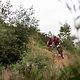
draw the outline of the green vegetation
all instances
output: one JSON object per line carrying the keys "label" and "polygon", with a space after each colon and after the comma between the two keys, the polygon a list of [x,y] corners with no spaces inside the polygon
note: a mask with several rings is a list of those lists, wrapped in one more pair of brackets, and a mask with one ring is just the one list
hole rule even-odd
{"label": "green vegetation", "polygon": [[[2,74],[5,74],[1,71],[7,71],[7,75],[9,73],[13,74],[10,76],[11,80],[65,80],[80,80],[80,63],[79,65],[80,58],[79,52],[80,54],[80,42],[78,42],[74,44],[75,36],[71,36],[70,24],[69,26],[67,23],[60,27],[60,31],[59,35],[63,40],[63,41],[62,45],[65,52],[64,51],[64,55],[67,54],[70,59],[69,59],[71,63],[70,64],[66,62],[67,64],[68,66],[65,65],[59,62],[60,61],[56,58],[54,53],[58,52],[56,51],[53,47],[51,51],[49,51],[46,43],[49,38],[51,36],[52,38],[52,33],[50,36],[48,35],[44,33],[41,33],[39,29],[37,28],[38,24],[38,20],[34,17],[33,18],[34,12],[34,11],[32,7],[27,10],[26,10],[22,7],[20,7],[20,9],[16,11],[15,12],[11,11],[12,6],[8,0],[5,5],[0,2],[0,38],[0,78],[2,78]],[[65,62],[64,62],[65,60],[63,60],[64,64]],[[61,65],[62,67],[59,66]],[[65,59],[65,57],[63,58]],[[8,80],[10,80],[9,78]]]}
{"label": "green vegetation", "polygon": [[63,47],[67,50],[74,52],[75,51],[75,47],[74,43],[75,37],[74,39],[72,35],[71,37],[71,34],[70,25],[68,25],[67,23],[65,24],[62,26],[61,26],[60,30],[60,34],[59,35],[63,40]]}

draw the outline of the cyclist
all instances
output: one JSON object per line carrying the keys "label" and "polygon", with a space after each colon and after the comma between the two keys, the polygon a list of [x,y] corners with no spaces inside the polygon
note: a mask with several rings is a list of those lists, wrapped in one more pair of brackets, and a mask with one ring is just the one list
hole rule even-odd
{"label": "cyclist", "polygon": [[52,46],[53,42],[52,38],[49,38],[48,42],[47,40],[47,45],[48,47]]}
{"label": "cyclist", "polygon": [[57,49],[59,54],[61,55],[62,59],[64,59],[63,54],[63,50],[61,46],[62,39],[59,37],[54,36],[54,37],[52,41],[52,42]]}

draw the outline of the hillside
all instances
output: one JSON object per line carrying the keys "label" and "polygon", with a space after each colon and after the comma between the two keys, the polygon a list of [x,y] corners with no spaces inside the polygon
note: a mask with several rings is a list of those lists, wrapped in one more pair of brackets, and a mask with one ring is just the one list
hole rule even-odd
{"label": "hillside", "polygon": [[61,58],[60,54],[58,54],[56,49],[54,49],[50,51],[48,47],[45,45],[44,47],[43,44],[41,48],[41,45],[40,47],[37,41],[36,43],[36,40],[32,38],[31,40],[31,44],[29,44],[33,46],[31,46],[32,48],[32,53],[37,53],[37,54],[41,53],[48,57],[52,59],[54,59],[54,61],[52,62],[56,63],[54,64],[60,67],[62,67],[62,65],[66,65],[66,66],[70,64],[72,60],[73,57],[72,56],[70,53],[70,52],[64,50],[63,52],[64,56],[64,59]]}
{"label": "hillside", "polygon": [[[79,59],[80,57],[78,56],[78,58],[76,58],[74,57],[74,54],[70,53],[66,48],[63,52],[64,53],[64,59],[61,58],[59,55],[57,55],[57,51],[56,48],[52,48],[50,49],[47,47],[46,42],[47,42],[47,37],[46,38],[45,35],[37,31],[34,31],[35,27],[31,28],[30,30],[33,31],[31,32],[29,31],[29,33],[30,35],[27,34],[26,32],[25,29],[19,26],[18,28],[16,29],[16,27],[10,27],[8,28],[8,27],[6,28],[6,27],[3,27],[3,26],[1,27],[1,36],[0,37],[2,38],[0,40],[1,40],[1,42],[2,42],[1,45],[2,48],[1,49],[2,49],[2,55],[1,58],[3,60],[3,66],[0,68],[1,69],[0,72],[1,72],[1,80],[3,76],[5,80],[10,80],[10,78],[12,78],[12,80],[19,80],[23,78],[23,80],[53,80],[54,77],[54,80],[61,80],[61,79],[57,79],[60,78],[62,76],[66,77],[66,72],[68,71],[68,74],[70,74],[71,72],[74,72],[75,69],[78,70],[79,68],[77,68],[75,66],[76,63],[75,62],[76,59]],[[7,63],[7,68],[5,68],[4,62],[6,64],[6,61],[8,61],[9,63]],[[16,55],[19,54],[16,52],[19,51],[19,53],[21,53],[21,55]],[[29,36],[29,38],[28,37],[26,38],[26,35]],[[70,68],[70,70],[65,70],[67,69]],[[16,63],[14,62],[16,58]],[[71,75],[74,75],[75,76],[75,73]],[[30,41],[26,43],[26,41]],[[5,54],[3,54],[5,50]],[[69,66],[73,64],[73,66]],[[26,44],[23,44],[23,43],[26,43]],[[22,57],[22,59],[19,58]],[[77,67],[80,65],[77,65]],[[62,74],[64,72],[65,74]],[[25,35],[24,32],[26,33]],[[21,43],[20,45],[19,43]],[[74,62],[75,64],[73,64]],[[73,69],[73,71],[71,71]],[[26,46],[26,47],[23,47]],[[9,78],[9,79],[6,79]],[[21,33],[21,32],[23,32]],[[13,34],[13,33],[15,33]],[[16,35],[18,35],[16,36]],[[4,43],[2,44],[2,43]],[[5,44],[5,43],[7,43]],[[15,44],[17,44],[15,45]],[[26,49],[27,48],[27,50]],[[24,52],[22,53],[22,52]],[[5,56],[7,56],[5,57]],[[15,56],[13,57],[13,56]],[[6,57],[8,57],[6,58]],[[67,68],[65,69],[65,68]],[[62,78],[63,79],[63,77]],[[13,78],[15,78],[13,79]],[[32,29],[32,30],[31,29]],[[15,35],[14,34],[15,34]],[[21,43],[22,42],[22,43]],[[4,47],[3,46],[4,46]],[[11,56],[10,56],[11,55]],[[3,57],[4,57],[4,58]],[[80,60],[79,60],[80,61]],[[13,62],[13,63],[12,62]],[[14,64],[15,63],[15,64]],[[68,80],[68,79],[67,79]]]}

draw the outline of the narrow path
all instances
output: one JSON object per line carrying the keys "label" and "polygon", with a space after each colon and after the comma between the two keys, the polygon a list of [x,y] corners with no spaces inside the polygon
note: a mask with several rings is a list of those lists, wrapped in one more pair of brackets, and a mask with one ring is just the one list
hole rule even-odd
{"label": "narrow path", "polygon": [[55,52],[48,51],[47,49],[43,49],[43,51],[45,51],[48,57],[53,58],[54,58],[54,63],[55,61],[56,66],[62,67],[63,65],[68,66],[70,64],[72,56],[71,57],[70,53],[64,51],[64,59],[62,59],[62,58],[59,53],[58,55],[57,52],[53,51]]}
{"label": "narrow path", "polygon": [[63,58],[59,55],[55,54],[54,61],[55,59],[55,64],[60,67],[64,66],[62,65],[68,66],[70,63],[70,56],[67,52],[65,55],[64,53],[64,59],[61,59]]}

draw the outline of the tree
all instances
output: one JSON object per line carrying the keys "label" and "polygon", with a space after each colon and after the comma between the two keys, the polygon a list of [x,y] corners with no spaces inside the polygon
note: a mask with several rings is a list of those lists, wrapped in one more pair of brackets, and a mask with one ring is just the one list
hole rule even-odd
{"label": "tree", "polygon": [[61,26],[60,30],[60,34],[59,34],[63,39],[63,44],[64,48],[66,48],[68,50],[74,51],[75,47],[73,43],[74,38],[69,34],[71,34],[70,29],[70,25],[68,25],[67,23],[65,24],[62,26]]}
{"label": "tree", "polygon": [[[60,1],[62,3],[64,2],[66,8],[68,9],[71,13],[73,18],[74,26],[77,31],[77,36],[79,41],[79,29],[80,29],[80,14],[77,13],[80,13],[80,0],[76,0],[76,3],[75,0],[70,0],[69,2],[68,0],[64,0],[64,1],[63,0],[57,0]],[[75,17],[75,16],[77,16]],[[76,4],[77,3],[77,4]]]}
{"label": "tree", "polygon": [[[18,61],[22,59],[22,56],[25,51],[27,52],[28,48],[27,43],[28,45],[29,40],[30,32],[29,32],[31,27],[33,26],[33,27],[37,26],[38,22],[37,24],[38,19],[37,21],[36,18],[32,17],[33,13],[33,8],[29,8],[28,11],[24,9],[21,7],[20,8],[16,13],[12,11],[10,11],[12,6],[10,6],[10,2],[6,2],[8,3],[6,5],[2,4],[0,4],[1,8],[0,9],[0,43],[1,41],[0,46],[0,64],[6,67],[8,66],[6,65],[14,64]],[[12,15],[9,15],[10,13]],[[8,13],[9,11],[9,14]]]}
{"label": "tree", "polygon": [[62,26],[61,25],[60,32],[60,36],[64,38],[62,39],[67,39],[70,35],[71,34],[70,31],[70,25],[68,25],[67,23],[65,24]]}
{"label": "tree", "polygon": [[12,10],[11,12],[12,4],[11,6],[10,1],[6,1],[5,5],[4,3],[3,5],[2,1],[0,1],[0,16],[3,20],[4,22],[9,23],[10,23],[11,19],[11,17],[13,14]]}

